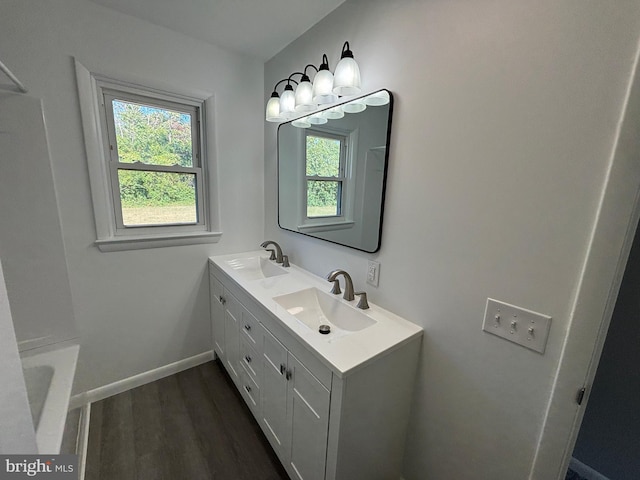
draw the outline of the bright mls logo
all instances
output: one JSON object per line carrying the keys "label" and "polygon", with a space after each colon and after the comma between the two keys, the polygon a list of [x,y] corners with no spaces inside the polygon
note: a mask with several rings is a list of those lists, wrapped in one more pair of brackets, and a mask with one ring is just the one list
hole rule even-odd
{"label": "bright mls logo", "polygon": [[63,480],[78,480],[77,467],[77,455],[0,455],[0,480],[36,479]]}

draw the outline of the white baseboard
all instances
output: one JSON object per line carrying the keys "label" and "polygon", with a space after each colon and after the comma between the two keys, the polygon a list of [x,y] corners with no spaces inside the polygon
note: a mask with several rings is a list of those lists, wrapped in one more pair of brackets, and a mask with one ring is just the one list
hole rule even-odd
{"label": "white baseboard", "polygon": [[609,480],[609,478],[603,475],[597,471],[587,465],[572,457],[570,461],[569,467],[575,472],[581,476],[589,480]]}
{"label": "white baseboard", "polygon": [[109,397],[149,383],[210,361],[213,359],[213,351],[209,351],[145,372],[141,373],[125,379],[72,396],[69,405],[69,410],[81,407],[87,404],[99,401]]}

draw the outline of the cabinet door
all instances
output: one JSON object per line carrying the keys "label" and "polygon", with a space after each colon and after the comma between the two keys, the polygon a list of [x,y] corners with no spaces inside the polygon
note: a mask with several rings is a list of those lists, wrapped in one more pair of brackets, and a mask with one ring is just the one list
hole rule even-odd
{"label": "cabinet door", "polygon": [[224,304],[225,309],[224,320],[225,320],[224,331],[225,346],[226,352],[225,366],[235,384],[240,386],[239,373],[239,323],[242,317],[242,306],[236,298],[225,289],[224,296],[225,301]]}
{"label": "cabinet door", "polygon": [[287,351],[283,345],[265,329],[263,329],[263,364],[262,368],[263,378],[261,385],[262,414],[261,419],[266,434],[272,446],[283,463],[285,463],[289,442],[287,426],[287,382],[285,374],[287,367]]}
{"label": "cabinet door", "polygon": [[329,414],[330,402],[330,392],[289,352],[287,377],[289,377],[288,386],[288,424],[291,431],[290,453],[289,460],[291,468],[300,480],[324,480],[325,474]]}
{"label": "cabinet door", "polygon": [[223,362],[225,361],[224,334],[225,316],[223,303],[224,301],[224,290],[222,284],[212,275],[210,275],[210,303],[211,311],[212,333],[212,345],[213,349]]}

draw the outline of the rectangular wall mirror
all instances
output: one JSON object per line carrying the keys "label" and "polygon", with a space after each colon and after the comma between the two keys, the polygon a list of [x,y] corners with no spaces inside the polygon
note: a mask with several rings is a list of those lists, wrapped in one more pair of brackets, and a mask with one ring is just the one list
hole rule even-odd
{"label": "rectangular wall mirror", "polygon": [[381,234],[393,104],[393,95],[387,90],[380,90],[284,124],[280,125],[278,131],[278,221],[281,228],[371,253],[379,250]]}

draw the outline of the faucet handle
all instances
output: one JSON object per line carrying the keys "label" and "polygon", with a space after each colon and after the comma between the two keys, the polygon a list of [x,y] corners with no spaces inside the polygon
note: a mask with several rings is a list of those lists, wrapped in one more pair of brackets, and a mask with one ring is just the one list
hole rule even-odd
{"label": "faucet handle", "polygon": [[358,300],[357,308],[362,309],[364,310],[369,308],[369,305],[367,299],[367,293],[363,291],[359,292],[355,292],[354,295],[359,295],[360,297],[359,302]]}
{"label": "faucet handle", "polygon": [[282,256],[283,260],[282,266],[286,268],[286,267],[290,267],[289,258],[288,260],[288,255],[284,255]]}
{"label": "faucet handle", "polygon": [[276,260],[276,256],[275,251],[274,249],[265,249],[269,252],[271,252],[269,259],[270,260]]}
{"label": "faucet handle", "polygon": [[334,279],[336,280],[333,280],[333,285],[332,289],[330,293],[335,294],[341,294],[342,292],[340,288],[339,280],[338,279]]}

